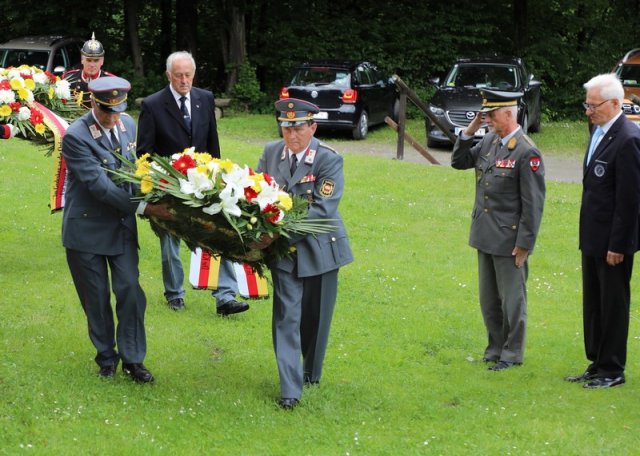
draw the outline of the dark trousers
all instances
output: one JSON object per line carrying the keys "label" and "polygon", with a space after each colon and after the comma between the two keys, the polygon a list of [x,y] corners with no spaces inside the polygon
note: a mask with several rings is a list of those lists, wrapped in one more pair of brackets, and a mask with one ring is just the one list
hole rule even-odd
{"label": "dark trousers", "polygon": [[588,256],[583,254],[582,259],[583,293],[583,312],[584,338],[586,357],[591,363],[587,370],[596,373],[600,377],[617,377],[624,373],[626,361],[630,305],[630,281],[632,276],[633,260],[634,255],[625,255],[623,262],[615,266],[611,266],[606,263],[606,258]]}
{"label": "dark trousers", "polygon": [[[144,324],[144,317],[146,306],[146,299],[143,291],[139,284],[138,255],[135,243],[131,243],[123,255],[103,256],[67,249],[67,260],[75,286],[88,322],[89,337],[96,349],[97,353],[95,360],[98,365],[103,366],[117,363],[120,358],[126,363],[142,363],[146,354],[146,340]],[[115,298],[115,308],[118,321],[117,328],[115,328],[110,296],[109,270],[111,274],[111,285]]]}

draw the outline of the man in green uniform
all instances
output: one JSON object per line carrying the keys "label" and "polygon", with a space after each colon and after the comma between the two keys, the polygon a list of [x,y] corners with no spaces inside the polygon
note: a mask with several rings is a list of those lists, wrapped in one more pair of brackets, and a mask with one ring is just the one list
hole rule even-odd
{"label": "man in green uniform", "polygon": [[[493,371],[500,371],[523,363],[527,310],[526,284],[528,273],[528,256],[533,249],[542,217],[545,194],[544,168],[542,158],[534,143],[525,135],[517,122],[517,103],[522,93],[484,90],[482,108],[466,129],[462,131],[454,146],[451,164],[456,169],[475,168],[476,186],[476,196],[473,210],[469,244],[478,251],[479,291],[480,306],[488,336],[488,344],[485,350],[483,360],[494,364],[488,368]],[[490,131],[474,146],[473,137],[485,121]]]}

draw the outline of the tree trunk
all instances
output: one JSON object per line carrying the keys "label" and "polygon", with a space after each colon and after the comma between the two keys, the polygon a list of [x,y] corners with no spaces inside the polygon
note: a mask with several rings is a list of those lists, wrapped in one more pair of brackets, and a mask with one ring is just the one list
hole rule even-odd
{"label": "tree trunk", "polygon": [[138,22],[139,0],[124,0],[124,11],[126,28],[126,32],[129,38],[131,49],[131,54],[133,62],[134,73],[136,77],[143,78],[144,76],[144,69],[140,43],[137,24]]}
{"label": "tree trunk", "polygon": [[176,0],[176,17],[175,21],[176,27],[176,44],[177,50],[184,50],[192,53],[194,59],[196,58],[197,42],[197,22],[198,17],[197,10],[197,0]]}
{"label": "tree trunk", "polygon": [[225,66],[226,74],[225,92],[230,94],[238,80],[239,67],[246,61],[246,39],[245,14],[237,6],[233,5],[228,9],[227,16],[227,20],[228,27],[222,34],[222,46],[223,62]]}
{"label": "tree trunk", "polygon": [[520,54],[525,46],[527,38],[527,0],[517,0],[513,2],[514,26],[514,40],[515,54]]}

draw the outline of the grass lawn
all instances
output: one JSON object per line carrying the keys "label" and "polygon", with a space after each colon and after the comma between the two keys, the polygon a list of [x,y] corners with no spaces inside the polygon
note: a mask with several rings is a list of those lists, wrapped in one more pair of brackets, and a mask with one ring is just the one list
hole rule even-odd
{"label": "grass lawn", "polygon": [[[68,269],[60,239],[61,214],[50,214],[47,205],[52,161],[28,142],[14,139],[0,144],[0,351],[0,455],[30,454],[341,455],[550,455],[635,454],[640,430],[640,342],[637,277],[634,281],[626,386],[593,392],[563,381],[565,375],[580,373],[586,366],[582,340],[580,257],[577,247],[577,225],[581,186],[549,181],[545,211],[535,254],[530,258],[528,339],[524,366],[501,372],[489,372],[481,360],[486,338],[477,301],[476,253],[467,243],[474,188],[473,172],[356,155],[345,155],[346,192],[340,207],[357,261],[341,270],[339,294],[321,387],[305,389],[300,406],[289,413],[276,408],[279,387],[270,334],[270,300],[251,301],[251,311],[225,319],[216,317],[214,301],[208,292],[188,290],[186,312],[172,313],[164,304],[158,242],[145,221],[139,221],[142,284],[148,299],[146,318],[148,346],[147,365],[156,377],[156,384],[140,386],[129,381],[119,371],[114,381],[99,380],[86,324]],[[273,117],[237,115],[219,121],[223,155],[236,161],[255,165],[265,142],[277,138]],[[558,154],[577,154],[573,138],[583,141],[579,123],[547,126],[533,138],[539,144],[554,144]],[[394,142],[393,131],[374,129],[369,140]],[[339,150],[344,139],[326,139]]]}

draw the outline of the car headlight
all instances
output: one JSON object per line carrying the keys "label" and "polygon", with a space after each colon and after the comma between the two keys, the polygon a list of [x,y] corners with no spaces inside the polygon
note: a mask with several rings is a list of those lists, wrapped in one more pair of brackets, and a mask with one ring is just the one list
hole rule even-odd
{"label": "car headlight", "polygon": [[444,111],[443,109],[433,105],[430,105],[429,108],[432,113],[437,116],[441,116],[440,117],[444,116]]}

